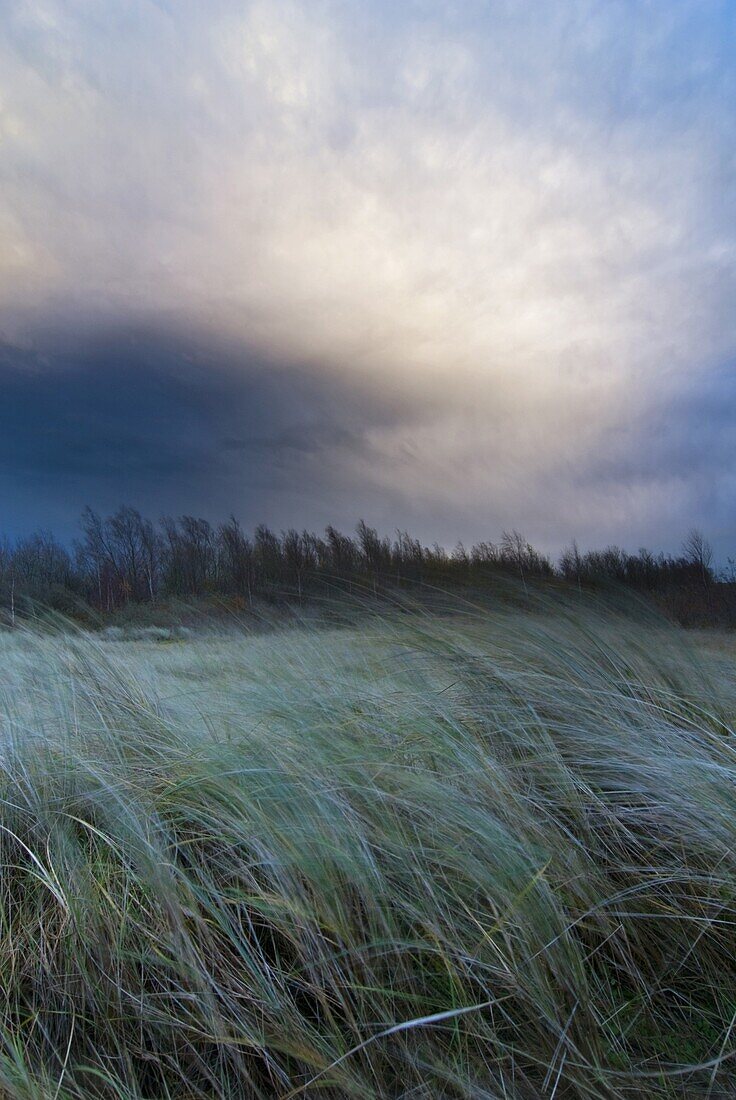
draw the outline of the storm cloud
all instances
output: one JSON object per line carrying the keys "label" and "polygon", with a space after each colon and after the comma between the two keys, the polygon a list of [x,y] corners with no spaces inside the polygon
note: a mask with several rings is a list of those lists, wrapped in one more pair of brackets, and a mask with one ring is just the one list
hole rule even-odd
{"label": "storm cloud", "polygon": [[370,466],[370,431],[410,419],[411,411],[384,404],[376,394],[325,382],[317,370],[275,362],[244,346],[217,345],[209,335],[202,344],[196,333],[124,328],[73,339],[56,335],[43,352],[0,344],[0,384],[4,398],[0,420],[0,507],[11,533],[41,522],[70,534],[81,509],[88,502],[104,510],[119,500],[134,500],[155,516],[168,511],[200,512],[217,517],[236,511],[249,521],[327,524],[335,510],[346,510],[355,487],[349,467],[362,462]]}
{"label": "storm cloud", "polygon": [[733,364],[736,357],[735,10],[729,3],[515,2],[413,3],[149,0],[100,7],[85,0],[10,0],[0,6],[0,330],[3,334],[0,499],[8,527],[69,524],[85,502],[110,509],[125,499],[153,511],[196,510],[282,524],[353,523],[359,514],[383,527],[410,526],[427,539],[490,538],[512,525],[552,550],[566,541],[676,544],[692,522],[704,526],[724,554],[736,539]]}

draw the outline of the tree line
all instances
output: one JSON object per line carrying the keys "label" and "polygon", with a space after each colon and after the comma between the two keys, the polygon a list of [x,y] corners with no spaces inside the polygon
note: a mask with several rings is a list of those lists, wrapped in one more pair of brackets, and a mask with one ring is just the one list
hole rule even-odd
{"label": "tree line", "polygon": [[692,529],[677,555],[640,550],[634,554],[615,546],[581,552],[574,542],[556,562],[532,546],[518,531],[505,532],[497,542],[484,541],[467,548],[460,542],[451,552],[436,544],[429,547],[403,530],[388,538],[361,520],[351,536],[328,525],[323,535],[292,529],[276,532],[261,524],[249,535],[234,517],[218,525],[195,516],[165,517],[156,524],[131,506],[104,517],[87,507],[80,520],[80,537],[69,549],[47,531],[0,545],[0,600],[12,619],[30,604],[39,604],[72,614],[84,607],[111,613],[131,604],[155,604],[166,599],[216,596],[236,598],[245,603],[282,596],[303,599],[328,585],[377,591],[380,586],[432,585],[440,587],[483,585],[493,573],[518,578],[521,584],[556,581],[581,587],[616,584],[664,597],[713,602],[715,592],[735,587],[714,571],[712,550],[700,532]]}

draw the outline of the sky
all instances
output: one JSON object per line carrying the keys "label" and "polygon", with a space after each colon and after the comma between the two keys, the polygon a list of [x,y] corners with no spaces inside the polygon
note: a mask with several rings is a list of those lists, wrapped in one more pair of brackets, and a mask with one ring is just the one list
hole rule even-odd
{"label": "sky", "polygon": [[127,502],[152,515],[191,512],[217,521],[234,512],[248,525],[352,527],[360,516],[386,532],[401,526],[430,542],[492,540],[511,527],[552,553],[571,541],[676,550],[691,525],[702,527],[723,560],[736,552],[736,6],[731,0],[207,0],[0,0],[0,529],[12,535],[43,526],[70,538],[86,503],[106,513]]}

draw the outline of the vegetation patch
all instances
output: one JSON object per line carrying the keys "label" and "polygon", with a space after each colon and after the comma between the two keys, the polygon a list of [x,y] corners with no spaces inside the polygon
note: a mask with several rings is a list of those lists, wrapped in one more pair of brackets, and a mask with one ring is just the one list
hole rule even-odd
{"label": "vegetation patch", "polygon": [[589,604],[550,600],[526,611],[457,604],[453,614],[385,610],[357,628],[294,627],[250,636],[235,628],[181,635],[173,646],[149,638],[16,630],[0,640],[6,670],[0,757],[0,1094],[29,1100],[294,1097],[600,1098],[730,1096],[736,1032],[736,775],[733,678],[725,655],[653,618],[636,620]]}

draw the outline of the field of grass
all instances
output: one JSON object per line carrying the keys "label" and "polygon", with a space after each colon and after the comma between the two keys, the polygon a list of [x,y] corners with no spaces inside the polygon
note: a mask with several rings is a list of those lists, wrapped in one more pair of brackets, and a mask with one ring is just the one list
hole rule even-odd
{"label": "field of grass", "polygon": [[8,631],[0,636],[0,1096],[25,1100],[253,1098],[526,1098],[723,1097],[736,1095],[736,684],[732,645],[726,636],[688,634],[639,613],[626,615],[569,599],[525,608],[459,606],[454,614],[390,608],[345,627],[291,623],[259,632],[225,625],[190,631]]}

